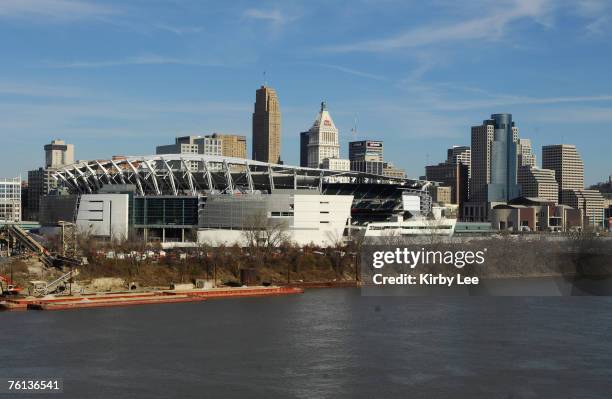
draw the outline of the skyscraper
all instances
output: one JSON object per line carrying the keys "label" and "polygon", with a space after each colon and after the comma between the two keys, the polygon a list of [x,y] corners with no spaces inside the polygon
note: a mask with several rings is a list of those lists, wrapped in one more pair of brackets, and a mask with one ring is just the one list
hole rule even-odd
{"label": "skyscraper", "polygon": [[52,140],[50,144],[44,145],[45,159],[44,167],[28,171],[28,199],[27,206],[23,211],[25,220],[38,220],[41,198],[57,187],[57,181],[51,177],[54,171],[64,166],[74,163],[74,146],[71,144],[67,144],[62,140]]}
{"label": "skyscraper", "polygon": [[221,155],[229,157],[243,158],[247,158],[246,151],[246,137],[241,135],[228,134],[214,133],[215,134],[204,136],[207,138],[216,139],[220,140],[221,146]]}
{"label": "skyscraper", "polygon": [[181,136],[175,138],[175,144],[156,146],[156,154],[193,154],[216,155],[222,155],[222,148],[221,141],[219,138],[211,136],[192,136]]}
{"label": "skyscraper", "polygon": [[0,222],[20,222],[22,218],[21,201],[22,183],[20,178],[6,179],[0,177]]}
{"label": "skyscraper", "polygon": [[487,202],[487,185],[490,181],[491,144],[493,140],[494,128],[494,122],[491,120],[485,120],[482,125],[471,127],[471,171],[470,202]]}
{"label": "skyscraper", "polygon": [[560,195],[562,204],[581,210],[583,215],[583,221],[584,225],[599,226],[603,226],[604,218],[604,209],[605,201],[601,193],[597,190],[581,190],[570,189],[566,190],[562,190]]}
{"label": "skyscraper", "polygon": [[584,189],[584,164],[575,146],[576,145],[559,144],[557,145],[547,145],[542,147],[542,167],[545,169],[550,169],[555,171],[555,177],[559,185],[559,190],[580,190]]}
{"label": "skyscraper", "polygon": [[252,133],[252,158],[259,161],[273,163],[277,164],[281,162],[280,154],[281,142],[281,117],[279,101],[275,90],[266,86],[262,86],[256,92],[256,100],[254,106]]}
{"label": "skyscraper", "polygon": [[454,146],[447,150],[447,157],[446,161],[435,165],[428,165],[425,167],[426,179],[433,181],[440,182],[451,189],[450,203],[457,204],[462,204],[468,200],[469,186],[470,162],[470,147],[464,146]]}
{"label": "skyscraper", "polygon": [[518,166],[529,166],[536,167],[536,157],[533,151],[531,141],[530,139],[519,139],[518,144]]}
{"label": "skyscraper", "polygon": [[335,125],[327,109],[326,103],[322,101],[320,110],[312,126],[309,131],[308,158],[308,167],[317,168],[321,167],[324,159],[329,158],[339,158],[340,153],[339,148],[338,130]]}
{"label": "skyscraper", "polygon": [[[175,138],[175,144],[156,146],[156,154],[160,155],[167,154],[195,154],[214,155],[216,156],[221,155],[221,140],[215,137],[207,136],[181,136]],[[200,161],[194,160],[188,160],[184,162],[188,167],[190,171],[194,172],[198,170]]]}
{"label": "skyscraper", "polygon": [[457,146],[455,145],[447,150],[447,162],[453,165],[460,164],[467,165],[468,169],[468,176],[471,176],[471,148],[468,146]]}
{"label": "skyscraper", "polygon": [[45,168],[55,168],[75,163],[74,162],[74,146],[71,144],[67,144],[62,140],[55,139],[51,143],[44,146],[45,156]]}
{"label": "skyscraper", "polygon": [[384,162],[384,157],[383,142],[376,140],[363,140],[357,141],[349,142],[349,161],[373,161]]}
{"label": "skyscraper", "polygon": [[582,159],[575,146],[576,145],[559,144],[557,145],[547,145],[542,148],[542,167],[556,171],[555,175],[559,188],[559,203],[575,208],[583,211],[584,225],[588,224],[600,227],[603,223],[604,207],[604,201],[601,193],[596,190],[584,190],[584,164]]}
{"label": "skyscraper", "polygon": [[512,114],[493,114],[490,119],[483,121],[482,125],[472,127],[471,148],[471,171],[470,202],[505,202],[520,195],[520,190],[517,184],[517,151],[518,129],[512,120]]}
{"label": "skyscraper", "polygon": [[404,178],[406,177],[406,173],[404,169],[400,168],[394,166],[393,163],[387,162],[383,162],[383,168],[382,175],[387,177],[400,178]]}
{"label": "skyscraper", "polygon": [[467,201],[468,197],[468,166],[460,163],[454,165],[447,162],[443,162],[436,165],[428,165],[425,167],[426,175],[426,179],[432,181],[439,182],[451,189],[451,198],[450,203],[457,204],[461,204]]}
{"label": "skyscraper", "polygon": [[469,185],[469,202],[464,203],[462,211],[462,219],[466,221],[473,221],[482,222],[488,220],[490,207],[496,202],[506,202],[520,195],[520,187],[517,183],[518,139],[518,129],[512,120],[512,114],[493,114],[490,119],[484,120],[482,125],[471,127],[471,163],[470,167],[471,177]]}
{"label": "skyscraper", "polygon": [[555,178],[555,173],[553,170],[545,169],[541,169],[534,166],[527,165],[523,166],[520,166],[518,170],[518,182],[521,187],[522,196],[527,197],[532,197],[544,199],[558,204],[558,194],[559,196],[558,184]]}
{"label": "skyscraper", "polygon": [[494,124],[494,131],[493,140],[491,144],[491,165],[490,182],[487,187],[487,202],[506,202],[519,196],[520,194],[520,188],[517,182],[517,144],[515,135],[514,124],[511,114],[503,113],[505,114],[494,114],[490,116]]}
{"label": "skyscraper", "polygon": [[300,133],[300,166],[303,167],[308,167],[308,151],[309,135],[309,131],[305,131]]}
{"label": "skyscraper", "polygon": [[374,174],[379,175],[383,175],[385,171],[385,165],[383,153],[383,142],[376,140],[363,140],[357,141],[349,142],[349,157],[351,168],[351,170]]}

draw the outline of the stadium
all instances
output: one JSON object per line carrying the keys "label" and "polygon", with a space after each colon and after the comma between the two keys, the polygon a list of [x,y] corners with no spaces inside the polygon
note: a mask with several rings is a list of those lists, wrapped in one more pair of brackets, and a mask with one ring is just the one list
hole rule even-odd
{"label": "stadium", "polygon": [[404,207],[406,195],[418,199],[419,209],[410,209],[426,216],[431,210],[431,199],[426,188],[434,183],[425,181],[377,175],[353,171],[338,171],[268,163],[232,157],[186,154],[115,157],[110,160],[84,161],[60,168],[51,175],[58,182],[57,194],[46,197],[47,205],[41,208],[48,210],[40,217],[45,225],[52,225],[59,220],[73,220],[82,231],[89,231],[93,236],[126,239],[134,235],[163,242],[181,243],[206,241],[215,244],[239,243],[246,229],[264,229],[263,225],[253,226],[254,217],[263,213],[267,225],[285,224],[293,240],[301,244],[312,243],[329,246],[333,237],[345,236],[349,226],[362,226],[373,221],[384,221],[409,210]]}

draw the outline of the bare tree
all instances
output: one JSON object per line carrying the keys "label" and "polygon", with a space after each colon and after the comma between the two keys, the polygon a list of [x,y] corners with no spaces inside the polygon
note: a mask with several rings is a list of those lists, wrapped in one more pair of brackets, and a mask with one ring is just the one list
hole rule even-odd
{"label": "bare tree", "polygon": [[325,251],[326,255],[330,262],[334,271],[339,278],[344,278],[345,271],[347,266],[350,265],[353,255],[350,251],[350,248],[347,241],[344,236],[330,233],[328,236],[328,240],[330,244]]}
{"label": "bare tree", "polygon": [[204,271],[206,279],[210,279],[211,272],[210,267],[211,263],[210,259],[211,245],[207,242],[203,241],[197,245],[195,257],[198,265],[200,269],[200,272]]}
{"label": "bare tree", "polygon": [[92,229],[77,229],[77,247],[82,255],[89,258],[95,256],[98,248],[98,242],[92,233]]}
{"label": "bare tree", "polygon": [[428,244],[434,245],[440,242],[441,240],[440,234],[442,234],[442,220],[438,219],[432,217],[425,220],[424,223],[427,229],[427,238]]}
{"label": "bare tree", "polygon": [[365,230],[359,230],[354,232],[350,236],[350,240],[348,241],[347,250],[352,259],[354,265],[355,277],[355,281],[361,281],[361,265],[363,248],[366,242]]}
{"label": "bare tree", "polygon": [[273,249],[281,246],[290,241],[290,237],[288,233],[288,223],[284,220],[276,220],[267,217],[266,211],[259,211],[247,218],[246,227],[243,231],[243,237],[249,250],[253,253],[258,253],[263,251],[266,255],[270,254]]}
{"label": "bare tree", "polygon": [[143,240],[134,240],[125,240],[123,241],[115,240],[115,248],[121,249],[126,255],[126,263],[128,267],[128,277],[131,279],[138,278],[142,271],[141,267],[144,259],[143,255],[146,253],[146,242]]}

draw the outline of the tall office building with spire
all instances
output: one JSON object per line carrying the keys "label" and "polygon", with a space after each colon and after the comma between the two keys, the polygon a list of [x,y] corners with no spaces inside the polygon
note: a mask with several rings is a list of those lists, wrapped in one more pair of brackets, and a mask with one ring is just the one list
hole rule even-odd
{"label": "tall office building with spire", "polygon": [[327,109],[326,103],[322,101],[320,110],[308,134],[309,139],[308,144],[308,167],[315,168],[320,168],[325,159],[335,159],[339,158],[339,146],[338,131]]}
{"label": "tall office building with spire", "polygon": [[259,161],[273,163],[277,164],[281,162],[280,152],[281,146],[281,117],[279,101],[275,90],[265,85],[260,87],[256,92],[256,99],[254,107],[252,133],[252,159]]}

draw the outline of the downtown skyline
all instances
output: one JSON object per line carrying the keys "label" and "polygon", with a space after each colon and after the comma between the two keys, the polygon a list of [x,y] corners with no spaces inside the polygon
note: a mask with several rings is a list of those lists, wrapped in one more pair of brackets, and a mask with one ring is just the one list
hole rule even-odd
{"label": "downtown skyline", "polygon": [[[566,143],[575,144],[585,160],[585,184],[605,180],[612,170],[605,148],[612,132],[612,84],[608,77],[612,51],[608,23],[612,12],[607,2],[590,1],[575,5],[562,1],[471,2],[460,7],[446,1],[425,5],[388,1],[382,7],[367,1],[354,3],[339,2],[323,7],[311,7],[305,2],[234,3],[230,6],[193,1],[139,2],[44,0],[6,1],[0,3],[0,50],[6,55],[0,70],[0,134],[6,144],[0,152],[3,177],[16,176],[43,164],[40,147],[55,137],[74,144],[76,159],[109,158],[113,154],[134,155],[154,154],[154,144],[182,135],[221,132],[247,136],[250,155],[254,91],[265,81],[277,91],[283,117],[281,158],[288,164],[299,165],[299,133],[309,127],[321,101],[327,102],[340,132],[341,157],[347,158],[347,143],[355,138],[351,132],[357,119],[357,139],[385,140],[385,158],[407,171],[410,178],[424,174],[424,166],[439,161],[450,145],[470,145],[470,128],[491,113],[512,112],[523,137],[530,137],[537,154],[543,145]],[[333,24],[316,24],[323,16]]]}

